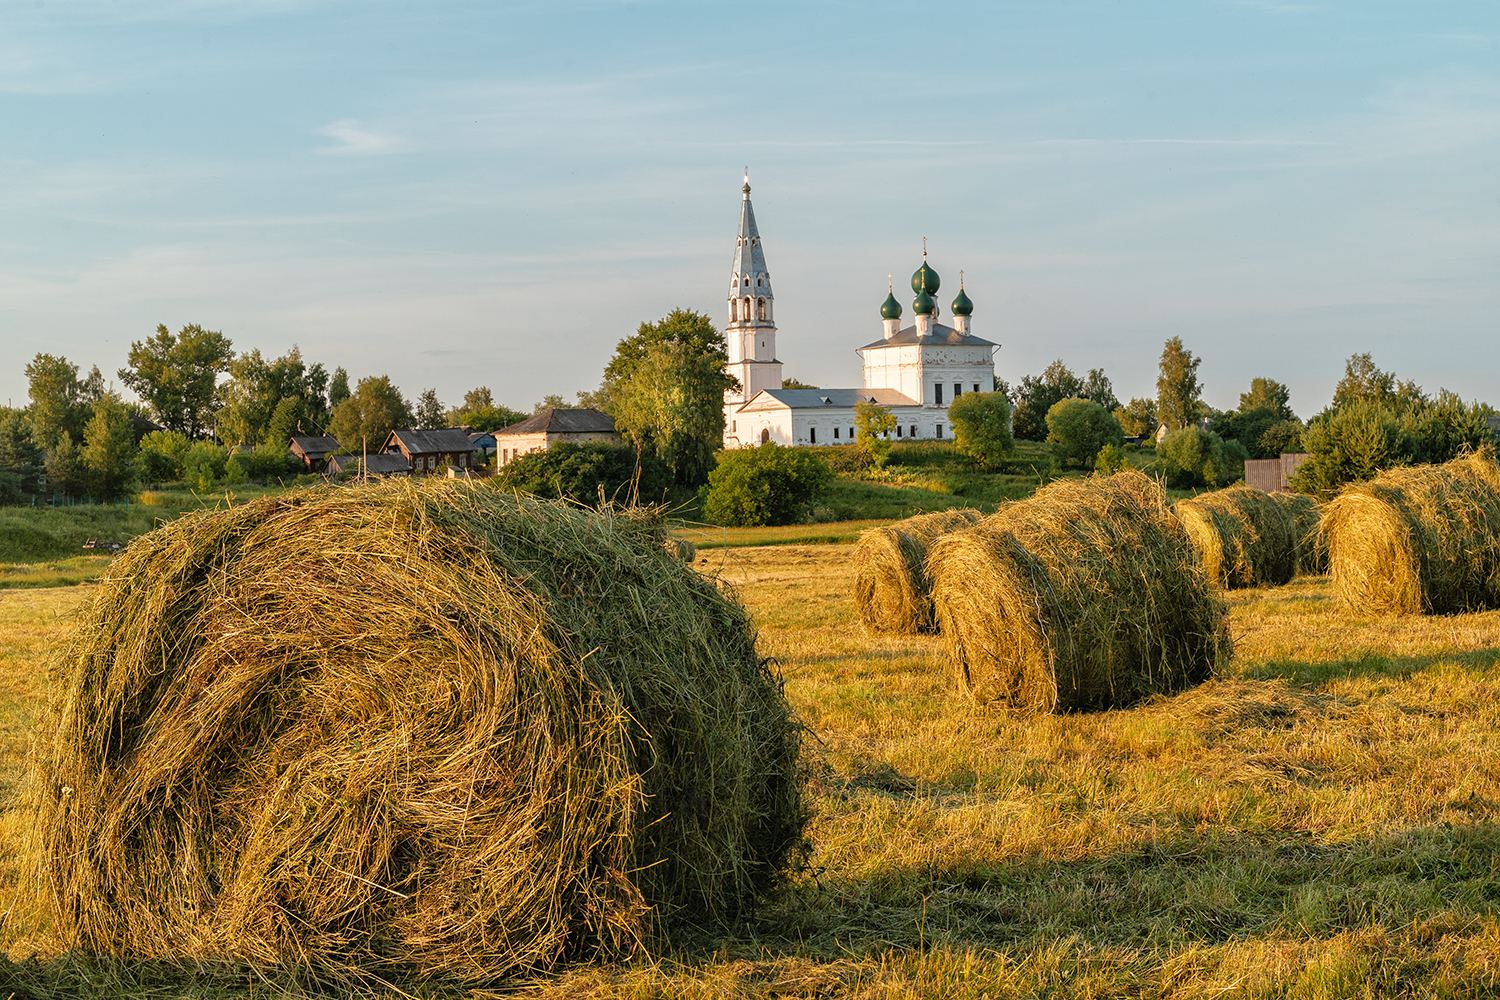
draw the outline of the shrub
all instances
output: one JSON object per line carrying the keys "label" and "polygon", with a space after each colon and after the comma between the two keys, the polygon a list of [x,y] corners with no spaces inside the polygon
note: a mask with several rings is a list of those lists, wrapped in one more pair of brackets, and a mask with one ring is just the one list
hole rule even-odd
{"label": "shrub", "polygon": [[544,450],[527,453],[508,463],[486,482],[494,488],[529,493],[548,499],[568,499],[595,506],[601,494],[609,501],[626,502],[636,499],[647,502],[660,501],[673,479],[666,464],[652,453],[618,445],[597,443],[581,444],[561,443]]}
{"label": "shrub", "polygon": [[1215,434],[1193,425],[1168,433],[1157,449],[1158,462],[1168,486],[1175,489],[1227,485],[1243,476],[1246,451],[1238,441],[1227,441]]}
{"label": "shrub", "polygon": [[1048,428],[1047,442],[1051,444],[1053,456],[1064,466],[1090,467],[1101,449],[1106,445],[1122,446],[1124,436],[1119,421],[1102,405],[1083,398],[1072,398],[1059,401],[1050,408],[1046,417]]}
{"label": "shrub", "polygon": [[22,503],[23,497],[23,481],[21,476],[13,472],[0,470],[0,506],[16,506]]}
{"label": "shrub", "polygon": [[1125,452],[1124,447],[1113,444],[1107,444],[1099,450],[1094,462],[1095,472],[1102,475],[1110,475],[1127,469],[1129,465]]}
{"label": "shrub", "polygon": [[818,456],[798,448],[784,448],[769,442],[758,447],[721,452],[718,466],[710,474],[703,507],[705,517],[715,524],[739,526],[782,525],[794,523],[811,503],[827,492],[834,478],[827,466]]}
{"label": "shrub", "polygon": [[897,426],[897,418],[890,410],[871,401],[865,400],[856,405],[854,415],[856,430],[856,445],[868,455],[872,464],[877,468],[883,467],[892,444],[889,438],[890,433]]}
{"label": "shrub", "polygon": [[191,446],[188,438],[179,431],[164,430],[152,432],[144,436],[140,442],[139,473],[142,480],[156,483],[180,481],[186,476],[185,456]]}
{"label": "shrub", "polygon": [[1005,395],[998,392],[967,393],[954,400],[947,412],[957,448],[987,469],[996,468],[1013,454],[1014,448],[1011,405]]}

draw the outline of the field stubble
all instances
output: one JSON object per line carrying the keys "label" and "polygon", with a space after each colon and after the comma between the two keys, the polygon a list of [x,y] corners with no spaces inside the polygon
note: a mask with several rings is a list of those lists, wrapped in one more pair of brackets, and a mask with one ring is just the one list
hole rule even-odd
{"label": "field stubble", "polygon": [[[1500,827],[1500,612],[1436,618],[1353,618],[1341,610],[1324,578],[1231,594],[1236,657],[1226,675],[1190,691],[1122,711],[1047,717],[977,711],[950,685],[938,637],[863,633],[852,608],[853,546],[820,545],[709,550],[696,564],[733,585],[757,618],[763,652],[780,660],[791,700],[820,739],[814,857],[792,888],[728,938],[681,940],[674,956],[624,965],[580,967],[557,977],[516,985],[521,995],[675,997],[1250,996],[1254,997],[1481,996],[1500,987]],[[0,792],[12,806],[27,724],[41,695],[36,668],[58,633],[58,617],[86,593],[79,589],[0,593]],[[66,995],[144,994],[245,995],[227,979],[166,979],[146,966],[99,966],[60,958],[29,969],[28,983]],[[11,891],[19,817],[13,809],[0,816],[4,895]],[[29,950],[28,928],[11,919],[0,936],[15,958]]]}

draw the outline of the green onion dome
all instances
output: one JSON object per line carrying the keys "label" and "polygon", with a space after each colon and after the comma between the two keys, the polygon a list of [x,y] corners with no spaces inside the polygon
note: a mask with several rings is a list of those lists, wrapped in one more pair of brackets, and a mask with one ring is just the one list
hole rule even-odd
{"label": "green onion dome", "polygon": [[913,304],[914,314],[919,315],[930,315],[934,313],[936,308],[934,301],[929,293],[925,290],[919,290]]}
{"label": "green onion dome", "polygon": [[971,316],[973,309],[973,304],[961,287],[960,291],[952,303],[951,308],[952,313],[957,316]]}
{"label": "green onion dome", "polygon": [[924,259],[923,265],[912,275],[911,285],[913,292],[926,292],[929,296],[938,292],[940,285],[940,279],[937,273],[929,267]]}
{"label": "green onion dome", "polygon": [[887,299],[883,303],[880,311],[883,319],[899,319],[902,313],[902,309],[899,303],[894,297],[893,293],[888,293]]}

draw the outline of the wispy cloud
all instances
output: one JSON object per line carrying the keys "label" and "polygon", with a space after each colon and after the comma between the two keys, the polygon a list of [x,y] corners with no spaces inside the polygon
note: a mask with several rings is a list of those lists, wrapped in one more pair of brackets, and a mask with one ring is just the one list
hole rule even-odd
{"label": "wispy cloud", "polygon": [[361,126],[355,119],[343,119],[314,130],[319,134],[335,140],[337,145],[322,148],[320,152],[349,155],[378,155],[405,151],[410,146],[403,137]]}

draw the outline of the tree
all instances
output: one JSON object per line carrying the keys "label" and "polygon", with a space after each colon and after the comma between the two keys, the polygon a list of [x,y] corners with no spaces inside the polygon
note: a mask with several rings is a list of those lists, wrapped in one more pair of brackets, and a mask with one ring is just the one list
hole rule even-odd
{"label": "tree", "polygon": [[1196,376],[1201,360],[1186,349],[1179,337],[1173,337],[1165,343],[1159,365],[1157,415],[1169,430],[1185,427],[1197,421],[1201,388]]}
{"label": "tree", "polygon": [[1011,406],[1005,395],[999,392],[967,393],[954,400],[946,411],[958,450],[971,457],[982,467],[988,469],[996,468],[1013,454],[1014,442],[1011,425]]}
{"label": "tree", "polygon": [[[231,377],[219,389],[220,408],[216,421],[217,435],[222,442],[257,446],[268,441],[283,448],[294,432],[317,433],[327,424],[328,416],[325,394],[328,377],[321,364],[304,365],[299,348],[294,346],[286,355],[267,362],[256,349],[241,355],[227,366]],[[271,434],[272,420],[279,411],[284,417]]]}
{"label": "tree", "polygon": [[429,388],[421,392],[414,415],[416,427],[422,429],[438,429],[446,426],[445,410],[436,393],[435,389]]}
{"label": "tree", "polygon": [[132,342],[126,366],[117,373],[122,382],[148,404],[157,421],[166,428],[183,432],[190,438],[202,437],[212,425],[218,375],[226,370],[233,357],[232,342],[220,332],[205,330],[197,324],[189,324],[174,336],[165,325],[158,325],[155,336],[144,341]]}
{"label": "tree", "polygon": [[465,426],[480,431],[493,431],[527,419],[527,414],[507,407],[495,404],[490,389],[481,385],[465,394],[463,405],[447,412],[448,426]]}
{"label": "tree", "polygon": [[140,441],[138,461],[141,479],[149,483],[177,482],[186,479],[185,458],[191,443],[181,431],[162,430],[149,433]]}
{"label": "tree", "polygon": [[94,413],[86,429],[82,457],[88,472],[88,493],[103,501],[113,501],[126,495],[135,481],[138,450],[129,410],[117,396],[107,394],[94,404]]}
{"label": "tree", "polygon": [[1101,448],[1107,445],[1123,446],[1123,431],[1119,423],[1104,406],[1091,400],[1076,398],[1058,401],[1047,413],[1048,435],[1047,440],[1055,457],[1063,467],[1092,468]]}
{"label": "tree", "polygon": [[1014,436],[1019,439],[1042,441],[1047,436],[1046,415],[1055,403],[1066,398],[1082,397],[1085,393],[1084,383],[1059,359],[1055,359],[1040,376],[1025,376],[1016,389],[1016,401],[1013,424]]}
{"label": "tree", "polygon": [[1111,475],[1129,468],[1129,463],[1123,447],[1115,444],[1107,444],[1100,449],[1094,461],[1094,470],[1097,475]]}
{"label": "tree", "polygon": [[1196,425],[1190,425],[1168,433],[1158,447],[1156,460],[1169,487],[1186,488],[1228,485],[1243,476],[1244,450],[1237,441],[1226,441],[1219,436]]}
{"label": "tree", "polygon": [[552,409],[563,409],[568,408],[568,403],[561,395],[555,394],[547,394],[533,406],[533,415],[537,415]]}
{"label": "tree", "polygon": [[854,407],[854,420],[856,431],[856,447],[863,451],[877,468],[884,465],[891,447],[890,434],[897,424],[897,418],[890,410],[875,403],[871,400],[862,400]]}
{"label": "tree", "polygon": [[67,496],[79,497],[87,495],[89,484],[88,466],[69,432],[62,431],[54,447],[49,450],[46,463],[47,489]]}
{"label": "tree", "polygon": [[1341,485],[1370,478],[1383,469],[1405,462],[1411,446],[1394,411],[1377,396],[1347,395],[1341,408],[1314,417],[1303,434],[1303,444],[1310,456],[1299,468],[1290,485],[1299,492],[1330,497]]}
{"label": "tree", "polygon": [[649,448],[671,468],[677,483],[695,486],[705,481],[714,463],[714,452],[722,447],[724,429],[723,394],[739,384],[723,371],[728,358],[725,340],[706,315],[678,308],[657,323],[642,323],[634,336],[621,340],[606,370],[601,388],[619,430],[640,448]]}
{"label": "tree", "polygon": [[786,389],[806,389],[815,390],[821,388],[815,385],[804,383],[793,378],[783,378],[781,388]]}
{"label": "tree", "polygon": [[28,380],[29,418],[34,439],[41,447],[49,451],[57,447],[63,433],[80,440],[84,428],[92,414],[87,397],[88,389],[77,377],[78,367],[63,357],[38,353],[25,369]]}
{"label": "tree", "polygon": [[408,403],[387,376],[361,378],[353,394],[334,410],[329,431],[338,441],[342,452],[348,454],[372,453],[382,446],[392,429],[411,427],[412,417]]}
{"label": "tree", "polygon": [[330,412],[341,403],[348,399],[351,394],[349,387],[348,375],[344,368],[336,367],[330,381],[328,389],[328,404]]}
{"label": "tree", "polygon": [[1154,435],[1159,425],[1156,412],[1156,404],[1154,399],[1132,398],[1127,405],[1113,409],[1113,415],[1121,425],[1123,431],[1127,436],[1143,438],[1148,438]]}
{"label": "tree", "polygon": [[1249,392],[1240,394],[1238,412],[1245,414],[1262,409],[1270,410],[1279,421],[1297,421],[1296,415],[1289,406],[1289,388],[1272,379],[1258,377],[1251,380]]}
{"label": "tree", "polygon": [[583,444],[559,443],[548,448],[527,453],[501,467],[486,484],[498,489],[531,493],[543,498],[565,498],[589,505],[597,504],[602,493],[605,500],[620,503],[661,502],[672,479],[670,469],[652,454],[616,444],[596,443]]}
{"label": "tree", "polygon": [[1080,395],[1084,398],[1103,406],[1107,411],[1111,411],[1121,405],[1113,392],[1111,382],[1102,369],[1091,369],[1083,383]]}
{"label": "tree", "polygon": [[40,493],[37,477],[44,471],[42,454],[33,437],[32,432],[21,410],[5,408],[0,413],[0,470],[15,476],[17,490],[26,493]]}
{"label": "tree", "polygon": [[703,507],[705,517],[714,524],[744,526],[793,524],[816,499],[826,493],[835,477],[823,460],[814,452],[797,448],[784,448],[769,442],[757,447],[722,451],[718,466],[709,474]]}

